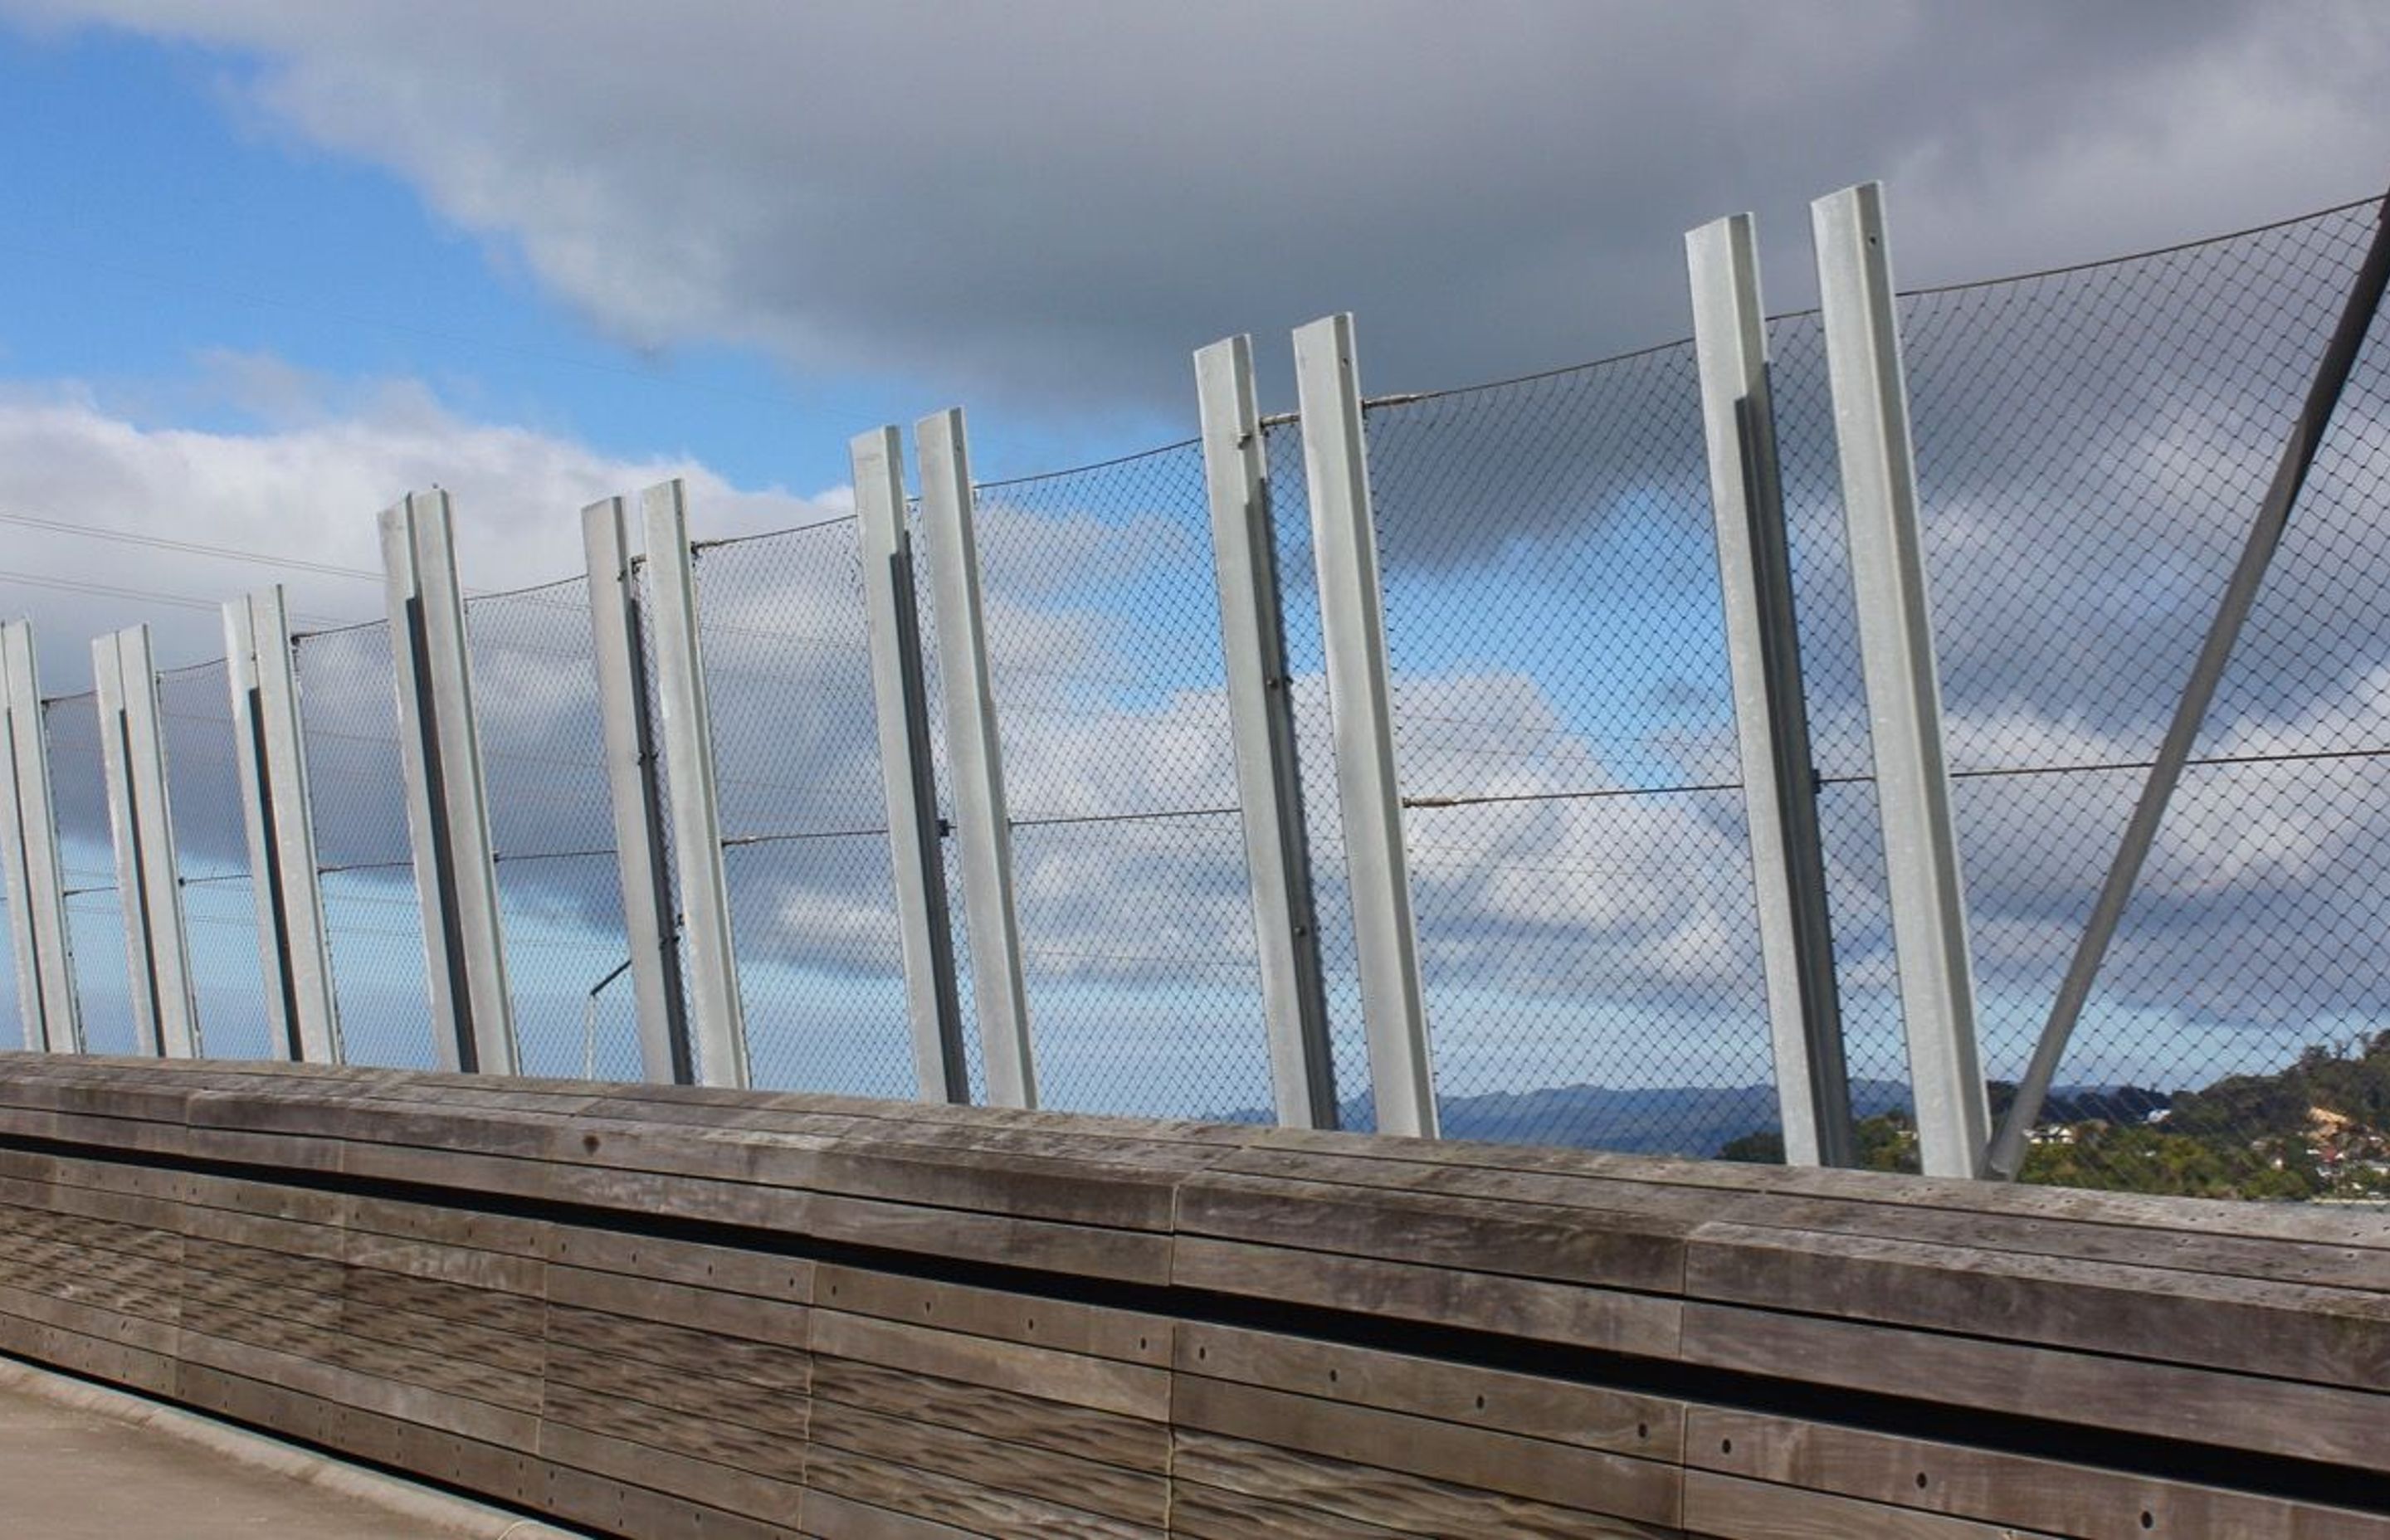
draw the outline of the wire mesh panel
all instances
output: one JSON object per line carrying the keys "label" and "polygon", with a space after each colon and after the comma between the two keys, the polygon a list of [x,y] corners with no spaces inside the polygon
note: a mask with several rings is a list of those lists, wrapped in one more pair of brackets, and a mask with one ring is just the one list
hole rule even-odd
{"label": "wire mesh panel", "polygon": [[726,862],[752,1073],[759,1085],[909,1098],[915,1087],[854,521],[848,518],[761,538],[699,547],[696,567]]}
{"label": "wire mesh panel", "polygon": [[1271,1100],[1249,892],[1230,741],[1201,446],[1190,442],[1089,468],[975,489],[991,674],[1005,760],[1023,961],[1043,1104],[1058,1109],[1140,1114],[1267,1117]]}
{"label": "wire mesh panel", "polygon": [[225,662],[219,661],[162,672],[159,681],[161,734],[202,1052],[212,1058],[258,1059],[275,1056],[238,776],[235,731]]}
{"label": "wire mesh panel", "polygon": [[1380,534],[1397,754],[1443,1124],[1447,1134],[1705,1155],[1775,1121],[1775,1102],[1693,354],[1685,343],[1525,380],[1380,404],[1368,413],[1371,485]]}
{"label": "wire mesh panel", "polygon": [[[1961,842],[1979,972],[1986,1073],[2013,1079],[2030,1051],[2372,233],[2378,206],[2369,203],[2216,240],[2069,271],[1908,296],[1903,312]],[[2382,698],[2390,675],[2390,588],[2384,584],[2384,361],[2378,340],[2361,362],[2269,574],[2115,945],[2067,1053],[2028,1176],[2194,1190],[2390,1189],[2381,1136],[2347,1134],[2330,1096],[2274,1086],[2290,1116],[2228,1091],[2190,1097],[2191,1123],[2143,1122],[2174,1093],[2199,1093],[2229,1077],[2275,1077],[2309,1050],[2327,1057],[2369,1044],[2387,993],[2378,942],[2390,913]]]}
{"label": "wire mesh panel", "polygon": [[390,633],[384,622],[301,635],[295,656],[318,859],[344,1058],[351,1063],[415,1069],[434,1064],[422,917],[414,879],[405,807]]}
{"label": "wire mesh panel", "polygon": [[638,1079],[641,1072],[623,913],[585,577],[527,590],[473,597],[465,606],[478,732],[489,800],[495,869],[520,1064],[525,1074]]}
{"label": "wire mesh panel", "polygon": [[130,976],[122,913],[118,894],[96,697],[87,691],[42,702],[68,920],[68,942],[86,1052],[125,1055],[151,1051],[137,1040],[130,995]]}

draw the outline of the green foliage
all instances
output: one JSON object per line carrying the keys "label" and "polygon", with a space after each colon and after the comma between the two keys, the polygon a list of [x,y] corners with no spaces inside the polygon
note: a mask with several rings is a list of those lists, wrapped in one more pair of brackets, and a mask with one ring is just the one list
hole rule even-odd
{"label": "green foliage", "polygon": [[[2140,1109],[2167,1098],[2136,1089],[2118,1098],[2102,1094],[2049,1105],[2021,1174],[2025,1182],[2088,1188],[2242,1200],[2390,1200],[2390,1030],[2341,1045],[2310,1046],[2289,1067],[2274,1074],[2232,1076],[2172,1097],[2170,1108],[2152,1121],[2141,1121]],[[1915,1172],[1918,1168],[1916,1131],[1907,1115],[1895,1110],[1857,1123],[1859,1164],[1866,1169]],[[1733,1140],[1720,1155],[1727,1159],[1781,1160],[1781,1139],[1766,1132]],[[2014,1087],[1996,1082],[1989,1088],[1996,1117],[2005,1110]]]}

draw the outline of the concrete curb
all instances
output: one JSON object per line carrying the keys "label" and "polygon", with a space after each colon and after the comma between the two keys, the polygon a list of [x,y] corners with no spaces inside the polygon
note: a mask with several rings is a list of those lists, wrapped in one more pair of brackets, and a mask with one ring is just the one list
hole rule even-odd
{"label": "concrete curb", "polygon": [[90,1412],[167,1436],[249,1468],[375,1505],[397,1516],[428,1526],[429,1532],[458,1540],[591,1540],[587,1535],[303,1449],[170,1404],[55,1373],[19,1360],[0,1356],[0,1388],[33,1395],[71,1409]]}

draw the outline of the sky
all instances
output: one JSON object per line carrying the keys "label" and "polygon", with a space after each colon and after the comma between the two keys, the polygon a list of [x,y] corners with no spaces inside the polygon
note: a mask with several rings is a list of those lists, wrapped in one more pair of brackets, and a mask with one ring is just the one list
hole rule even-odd
{"label": "sky", "polygon": [[[703,470],[720,494],[695,505],[700,535],[769,527],[841,497],[853,433],[963,403],[983,477],[1024,475],[1182,437],[1191,424],[1190,349],[1250,330],[1281,397],[1286,328],[1337,309],[1358,313],[1368,390],[1427,390],[1565,364],[1679,336],[1688,328],[1677,234],[1723,212],[1759,212],[1776,302],[1806,300],[1805,201],[1867,177],[1891,185],[1901,279],[1934,283],[2113,253],[2337,203],[2375,190],[2390,18],[2368,4],[1919,5],[1234,4],[515,5],[224,0],[0,0],[0,162],[14,212],[0,244],[0,510],[370,570],[372,511],[430,480],[459,494],[469,584],[501,588],[572,571],[576,507],[670,469]],[[102,583],[210,600],[276,574],[261,566],[17,529],[0,597],[57,633],[49,665],[78,679],[81,636],[155,611],[29,581]],[[379,600],[369,583],[286,571],[307,614],[357,618]],[[207,651],[207,613],[186,610],[164,633],[178,658]]]}
{"label": "sky", "polygon": [[[2290,217],[2381,191],[2390,14],[2372,4],[551,4],[264,0],[0,0],[0,610],[35,620],[47,690],[82,688],[91,635],[146,620],[170,667],[218,655],[216,601],[277,581],[309,630],[378,615],[373,514],[435,482],[456,494],[464,583],[484,593],[572,576],[584,503],[681,475],[705,541],[819,523],[848,507],[848,438],[962,404],[979,477],[998,481],[1169,445],[1192,432],[1191,350],[1252,331],[1268,407],[1289,407],[1287,328],[1351,309],[1369,394],[1444,390],[1669,343],[1689,332],[1680,234],[1723,212],[1756,212],[1771,308],[1809,303],[1808,200],[1868,178],[1887,184],[1896,277],[1915,289],[2094,260]],[[1603,1005],[1554,1006],[1596,963],[1625,969],[1605,1047],[1553,1047],[1550,1074],[1721,1082],[1767,1072],[1757,1039],[1637,1063],[1633,1032],[1755,1007],[1748,896],[1730,793],[1658,805],[1531,801],[1556,792],[1731,778],[1697,433],[1683,411],[1642,437],[1561,444],[1564,425],[1683,400],[1682,354],[1661,352],[1556,404],[1528,388],[1381,416],[1374,428],[1407,791],[1508,789],[1524,812],[1415,815],[1420,904],[1456,1074],[1486,1088],[1523,1084],[1520,1046],[1585,1033]],[[2101,302],[2088,287],[1919,337],[1912,358],[1927,464],[1970,468],[1928,488],[1957,758],[2129,760],[2166,705],[2172,674],[2121,661],[2180,653],[2246,481],[2242,331],[2189,339],[2147,311],[2148,355],[2097,341]],[[986,499],[992,642],[1020,817],[1218,807],[1226,774],[1209,602],[1200,486],[1182,450]],[[1196,960],[1249,950],[1236,847],[1215,817],[1119,845],[1023,834],[1022,904],[1048,992],[1034,1004],[1083,1105],[1139,1074],[1166,1090],[1186,1064],[1141,1064],[1096,1024],[1125,1017],[1166,1031],[1238,995]],[[867,816],[875,773],[835,567],[770,566],[789,544],[721,547],[708,600],[719,634],[726,802],[779,839],[790,807]],[[1974,789],[1982,950],[2014,1040],[2086,889],[2114,808]],[[889,1008],[880,855],[818,871],[766,851],[734,862],[756,975],[798,1001],[828,977],[877,980],[839,1005],[848,1034],[876,1033]],[[526,629],[514,673],[483,680],[514,851],[553,860],[586,845],[585,811],[522,770],[586,749],[592,723]],[[2318,648],[2345,563],[2315,559],[2272,644],[2279,657],[2336,659],[2244,690],[2233,733],[2352,743],[2373,736],[2364,647]],[[2304,893],[2372,848],[2369,822],[2281,832],[2202,904],[2196,836],[2168,847],[2179,904],[2148,957],[2210,943],[2251,892]],[[614,903],[601,862],[578,878],[508,875],[565,1006],[615,955],[591,920]],[[2035,573],[2046,604],[2008,603],[2018,520],[2087,515],[2135,558],[2132,615],[2056,625],[2110,604],[2115,570],[2080,561]],[[2106,421],[2109,438],[2061,445],[2075,469],[2132,446],[2098,506],[1998,439],[2001,405],[2038,389],[2048,423]],[[1883,995],[1882,917],[1857,807],[1836,860],[1858,981]],[[1866,752],[1853,672],[1818,682],[1822,738]],[[362,940],[409,956],[404,888],[355,895]],[[1972,349],[1987,337],[2075,373],[1998,380]],[[366,853],[404,859],[389,807],[340,815]],[[2105,1018],[2116,1029],[2187,1009],[2149,982]],[[2319,933],[2366,927],[2371,891],[2308,916]],[[2319,996],[2336,1012],[2377,997],[2343,961]],[[1813,562],[1804,603],[1831,612],[1843,572]],[[1896,1073],[1879,1009],[1870,1063]],[[2170,574],[2151,543],[2200,552]]]}

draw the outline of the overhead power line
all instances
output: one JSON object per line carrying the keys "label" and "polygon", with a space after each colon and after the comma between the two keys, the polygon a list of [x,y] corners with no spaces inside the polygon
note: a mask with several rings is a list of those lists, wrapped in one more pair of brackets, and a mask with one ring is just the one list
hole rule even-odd
{"label": "overhead power line", "polygon": [[[212,612],[220,610],[222,601],[144,589],[0,570],[0,584],[12,584],[91,596],[137,600]],[[294,615],[293,621],[312,625],[339,625],[346,622],[324,616]]]}
{"label": "overhead power line", "polygon": [[92,526],[60,519],[24,513],[0,511],[0,523],[142,546],[242,561],[328,575],[380,582],[383,576],[379,571],[263,553],[247,549],[184,540],[104,526]]}

